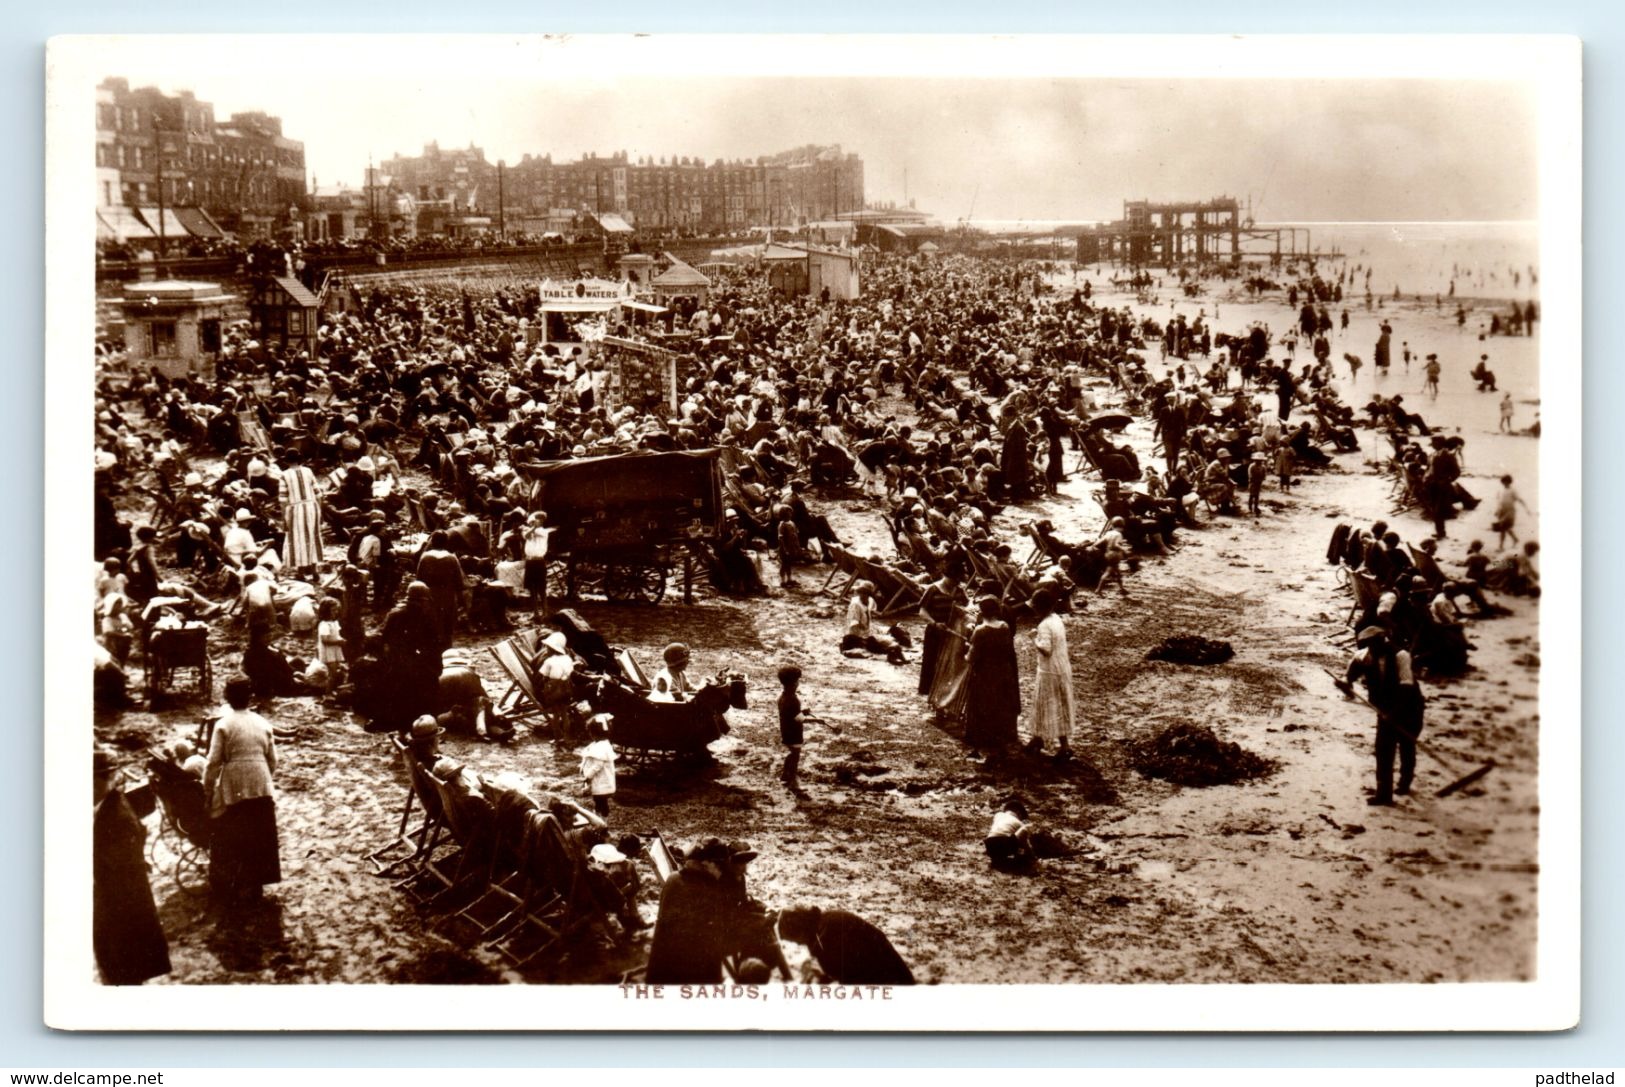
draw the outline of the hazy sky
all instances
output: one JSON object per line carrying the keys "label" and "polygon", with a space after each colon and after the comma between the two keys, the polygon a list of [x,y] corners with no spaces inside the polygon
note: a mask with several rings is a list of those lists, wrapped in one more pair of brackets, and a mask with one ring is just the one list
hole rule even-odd
{"label": "hazy sky", "polygon": [[1251,200],[1258,220],[1527,220],[1537,217],[1537,130],[1534,98],[1523,84],[1467,80],[962,78],[783,76],[620,76],[604,65],[554,74],[545,65],[495,49],[488,64],[387,63],[387,50],[368,50],[366,63],[312,63],[296,68],[280,49],[194,50],[163,48],[155,39],[128,39],[98,55],[105,73],[214,101],[218,116],[257,108],[282,116],[285,134],[305,142],[308,173],[321,183],[361,181],[369,155],[415,154],[432,139],[447,147],[478,143],[492,160],[546,152],[567,160],[586,152],[735,158],[775,152],[806,143],[838,143],[864,157],[869,200],[901,200],[906,194],[939,218],[1112,218],[1124,199],[1199,199],[1226,193]]}

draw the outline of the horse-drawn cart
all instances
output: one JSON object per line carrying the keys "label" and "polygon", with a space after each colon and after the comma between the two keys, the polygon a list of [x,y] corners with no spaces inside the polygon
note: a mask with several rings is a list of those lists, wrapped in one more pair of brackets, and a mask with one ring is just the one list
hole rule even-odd
{"label": "horse-drawn cart", "polygon": [[643,452],[521,464],[520,469],[533,486],[531,508],[545,510],[551,530],[549,584],[562,585],[572,600],[591,593],[618,602],[659,603],[673,570],[682,570],[684,603],[692,603],[693,573],[719,535],[722,509],[722,488],[717,449],[695,451]]}

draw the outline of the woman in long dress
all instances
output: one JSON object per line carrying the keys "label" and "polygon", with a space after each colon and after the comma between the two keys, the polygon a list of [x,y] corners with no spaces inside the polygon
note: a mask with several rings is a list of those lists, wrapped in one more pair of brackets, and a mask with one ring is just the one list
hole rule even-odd
{"label": "woman in long dress", "polygon": [[1053,597],[1047,589],[1040,589],[1032,596],[1031,603],[1040,620],[1032,636],[1038,657],[1032,719],[1033,735],[1028,749],[1036,754],[1042,752],[1046,744],[1056,744],[1056,760],[1065,761],[1071,757],[1069,742],[1075,715],[1068,644],[1063,620],[1055,613]]}
{"label": "woman in long dress", "polygon": [[295,571],[312,571],[321,564],[323,557],[320,502],[314,473],[302,464],[302,456],[296,451],[289,450],[283,457],[284,465],[280,485],[286,532],[284,560]]}
{"label": "woman in long dress", "polygon": [[1017,720],[1020,709],[1018,667],[1012,628],[1002,618],[998,598],[984,595],[978,602],[980,621],[971,633],[967,650],[967,668],[964,683],[965,742],[975,752],[997,752],[1017,742]]}
{"label": "woman in long dress", "polygon": [[272,780],[276,765],[275,739],[268,721],[248,709],[253,694],[253,683],[245,676],[237,676],[226,682],[225,695],[232,710],[215,724],[204,778],[214,825],[210,845],[210,884],[216,898],[228,903],[258,899],[265,884],[281,881],[275,801]]}

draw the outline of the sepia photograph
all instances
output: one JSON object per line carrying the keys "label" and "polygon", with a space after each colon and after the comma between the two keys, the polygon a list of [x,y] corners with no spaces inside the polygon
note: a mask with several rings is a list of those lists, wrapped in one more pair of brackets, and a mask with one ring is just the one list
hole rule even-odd
{"label": "sepia photograph", "polygon": [[59,37],[48,46],[46,1022],[67,1029],[1564,1029],[1579,1018],[1579,43],[1563,38],[430,37]]}

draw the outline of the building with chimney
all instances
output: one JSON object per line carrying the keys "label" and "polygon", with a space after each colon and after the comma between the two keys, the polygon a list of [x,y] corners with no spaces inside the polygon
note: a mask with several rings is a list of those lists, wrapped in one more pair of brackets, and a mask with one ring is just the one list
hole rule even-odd
{"label": "building with chimney", "polygon": [[98,86],[96,141],[97,183],[99,218],[116,232],[118,223],[142,222],[156,232],[160,202],[164,208],[164,232],[167,237],[217,236],[222,228],[245,241],[299,233],[307,200],[303,142],[284,137],[280,118],[258,111],[237,113],[222,122],[211,105],[185,90],[170,96],[153,87],[131,89],[126,79],[111,77]]}

